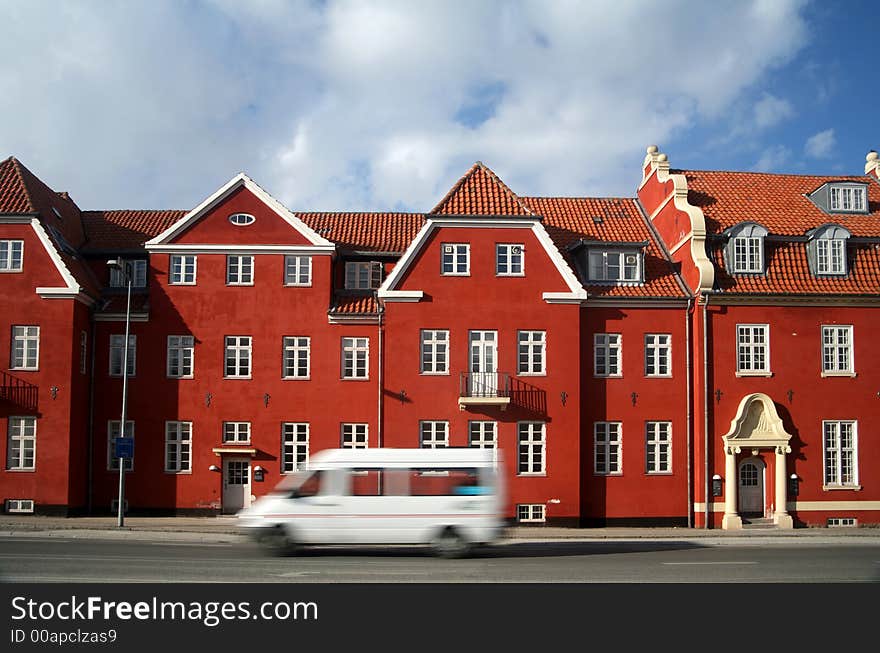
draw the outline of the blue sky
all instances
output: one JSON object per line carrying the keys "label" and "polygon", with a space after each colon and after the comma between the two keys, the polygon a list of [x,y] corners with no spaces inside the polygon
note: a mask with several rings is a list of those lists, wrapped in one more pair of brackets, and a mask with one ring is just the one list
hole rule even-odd
{"label": "blue sky", "polygon": [[878,6],[870,2],[839,3],[767,0],[713,2],[604,0],[523,2],[487,0],[404,1],[164,0],[117,2],[0,0],[0,158],[13,154],[54,188],[69,191],[82,208],[191,208],[241,170],[294,210],[430,210],[476,159],[484,161],[521,195],[633,196],[646,145],[658,144],[674,167],[826,174],[862,174],[866,151],[880,148],[876,75]]}

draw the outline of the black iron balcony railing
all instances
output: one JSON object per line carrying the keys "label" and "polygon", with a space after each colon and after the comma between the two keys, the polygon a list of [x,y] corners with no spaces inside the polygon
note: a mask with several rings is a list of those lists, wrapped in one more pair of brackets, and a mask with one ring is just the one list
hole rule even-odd
{"label": "black iron balcony railing", "polygon": [[30,411],[36,411],[38,406],[38,386],[34,385],[0,370],[0,400],[6,400],[20,407]]}

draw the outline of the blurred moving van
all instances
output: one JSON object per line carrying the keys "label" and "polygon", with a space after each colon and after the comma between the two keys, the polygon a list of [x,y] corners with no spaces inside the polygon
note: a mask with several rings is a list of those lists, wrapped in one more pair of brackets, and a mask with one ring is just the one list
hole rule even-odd
{"label": "blurred moving van", "polygon": [[306,470],[289,475],[271,492],[238,513],[240,525],[266,548],[279,554],[291,554],[299,545],[318,544],[430,544],[438,555],[445,557],[463,557],[476,545],[491,543],[500,537],[504,527],[501,465],[498,450],[468,448],[409,449],[374,448],[370,449],[329,449],[312,455]]}

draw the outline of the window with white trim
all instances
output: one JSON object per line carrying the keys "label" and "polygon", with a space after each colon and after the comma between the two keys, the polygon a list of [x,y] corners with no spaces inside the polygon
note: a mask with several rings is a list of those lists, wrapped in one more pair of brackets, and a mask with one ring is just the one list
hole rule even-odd
{"label": "window with white trim", "polygon": [[[121,264],[128,267],[128,272],[131,276],[131,283],[133,288],[141,288],[146,287],[147,279],[147,261],[144,259],[124,259]],[[110,270],[110,287],[119,288],[123,288],[127,287],[127,281],[123,268],[113,267]]]}
{"label": "window with white trim", "polygon": [[227,277],[226,281],[227,285],[253,285],[254,281],[254,257],[250,255],[227,255]]}
{"label": "window with white trim", "polygon": [[454,276],[456,275],[463,276],[469,275],[470,253],[469,244],[457,243],[443,243],[441,246],[441,272],[443,275]]}
{"label": "window with white trim", "polygon": [[311,286],[312,280],[312,260],[311,256],[299,255],[285,255],[285,285],[290,286]]}
{"label": "window with white trim", "polygon": [[622,338],[621,334],[603,334],[594,334],[594,375],[601,377],[617,377],[622,376]]}
{"label": "window with white trim", "polygon": [[246,444],[251,442],[251,422],[223,422],[222,442],[226,444]]}
{"label": "window with white trim", "polygon": [[595,422],[594,427],[594,473],[598,475],[618,475],[622,473],[622,424],[618,422]]}
{"label": "window with white trim", "polygon": [[224,378],[251,378],[252,339],[250,336],[225,336],[225,355]]}
{"label": "window with white trim", "polygon": [[497,423],[494,421],[469,421],[469,435],[468,446],[473,448],[488,449],[497,449]]}
{"label": "window with white trim", "polygon": [[822,361],[824,373],[833,374],[837,373],[850,374],[854,372],[853,357],[853,327],[849,325],[843,326],[822,326]]}
{"label": "window with white trim", "polygon": [[445,421],[420,421],[420,427],[419,446],[422,448],[428,448],[432,449],[441,448],[445,448],[449,446],[449,424]]}
{"label": "window with white trim", "polygon": [[382,282],[382,263],[378,261],[350,261],[345,263],[345,274],[344,287],[347,289],[378,289]]}
{"label": "window with white trim", "polygon": [[165,435],[165,471],[171,473],[186,473],[191,472],[192,432],[192,422],[184,421],[167,421]]}
{"label": "window with white trim", "polygon": [[647,421],[646,426],[646,473],[651,474],[658,474],[671,473],[671,457],[672,453],[671,444],[671,422],[665,421]]}
{"label": "window with white trim", "polygon": [[36,431],[36,417],[13,417],[8,418],[7,463],[7,470],[35,470]]}
{"label": "window with white trim", "polygon": [[310,378],[310,338],[302,336],[289,336],[283,338],[282,348],[283,346],[282,376],[286,379],[306,379]]}
{"label": "window with white trim", "polygon": [[369,338],[342,338],[342,379],[367,379],[369,368]]}
{"label": "window with white trim", "polygon": [[770,374],[769,353],[769,325],[753,325],[737,325],[737,372],[744,374]]}
{"label": "window with white trim", "polygon": [[517,504],[517,521],[520,523],[542,523],[546,521],[545,514],[545,504]]}
{"label": "window with white trim", "polygon": [[80,340],[80,374],[87,374],[87,347],[88,337],[86,331],[81,331]]}
{"label": "window with white trim", "polygon": [[546,470],[546,430],[544,422],[519,422],[517,425],[518,431],[518,475],[544,474]]}
{"label": "window with white trim", "polygon": [[197,256],[193,255],[170,255],[170,262],[169,283],[172,285],[196,285]]}
{"label": "window with white trim", "polygon": [[23,268],[23,252],[24,240],[0,240],[0,273],[5,272],[21,272]]}
{"label": "window with white trim", "polygon": [[421,363],[420,370],[422,374],[449,374],[449,330],[431,330],[423,329],[421,333]]}
{"label": "window with white trim", "polygon": [[645,334],[645,376],[661,376],[666,377],[671,376],[671,334]]}
{"label": "window with white trim", "polygon": [[10,369],[15,370],[37,370],[39,367],[39,358],[40,326],[21,326],[17,325],[12,327],[12,343],[11,352]]}
{"label": "window with white trim", "polygon": [[247,226],[252,224],[255,222],[255,218],[253,215],[245,213],[234,213],[229,216],[228,219],[231,224],[238,226]]}
{"label": "window with white trim", "polygon": [[591,250],[588,255],[589,265],[589,280],[597,282],[608,282],[633,283],[641,281],[641,253],[636,250]]}
{"label": "window with white trim", "polygon": [[763,264],[763,237],[757,236],[740,236],[733,239],[733,273],[762,273],[764,269]]}
{"label": "window with white trim", "polygon": [[496,276],[524,276],[524,244],[496,244]]}
{"label": "window with white trim", "polygon": [[[116,450],[115,443],[115,439],[119,437],[131,438],[135,438],[135,423],[131,420],[126,420],[124,436],[120,433],[120,420],[108,420],[107,463],[107,467],[108,471],[119,471],[119,459],[115,455]],[[124,458],[124,467],[126,471],[133,471],[133,457],[131,458]]]}
{"label": "window with white trim", "polygon": [[[110,338],[109,375],[115,377],[122,376],[123,362],[125,355],[125,338],[124,334],[112,334]],[[137,335],[129,335],[126,372],[127,377],[131,377],[135,375],[136,367],[136,349]]]}
{"label": "window with white trim", "polygon": [[287,474],[306,469],[309,458],[309,423],[282,423],[282,431],[281,472]]}
{"label": "window with white trim", "polygon": [[841,186],[831,185],[829,191],[830,199],[829,203],[831,211],[846,211],[861,212],[865,211],[865,186]]}
{"label": "window with white trim", "polygon": [[817,274],[838,275],[846,274],[846,258],[845,253],[846,243],[844,239],[840,238],[820,238],[815,241]]}
{"label": "window with white trim", "polygon": [[341,427],[341,448],[363,449],[368,448],[368,424],[364,423],[343,423]]}
{"label": "window with white trim", "polygon": [[518,374],[523,375],[542,375],[546,373],[545,365],[546,351],[546,331],[518,331]]}
{"label": "window with white trim", "polygon": [[166,373],[169,378],[193,378],[194,344],[194,336],[167,336],[167,350]]}
{"label": "window with white trim", "polygon": [[823,421],[824,445],[824,485],[839,487],[858,486],[857,447],[857,421]]}

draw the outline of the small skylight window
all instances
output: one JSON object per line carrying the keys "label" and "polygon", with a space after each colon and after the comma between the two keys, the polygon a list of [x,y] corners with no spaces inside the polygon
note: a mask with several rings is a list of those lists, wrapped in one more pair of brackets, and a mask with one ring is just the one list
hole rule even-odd
{"label": "small skylight window", "polygon": [[255,218],[253,215],[245,213],[235,213],[230,215],[228,219],[233,225],[240,226],[246,226],[255,223]]}

